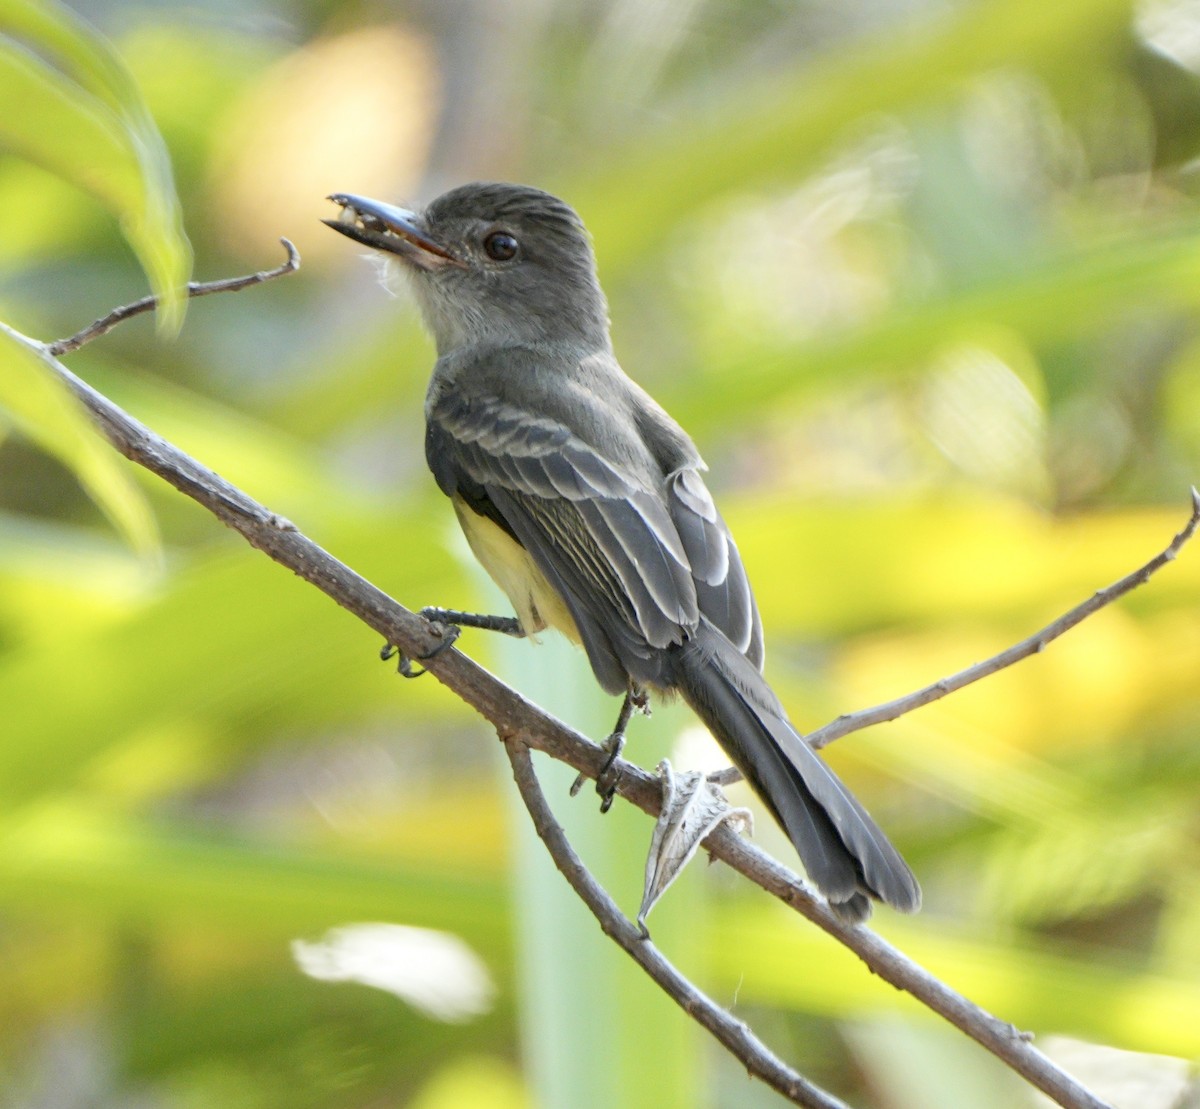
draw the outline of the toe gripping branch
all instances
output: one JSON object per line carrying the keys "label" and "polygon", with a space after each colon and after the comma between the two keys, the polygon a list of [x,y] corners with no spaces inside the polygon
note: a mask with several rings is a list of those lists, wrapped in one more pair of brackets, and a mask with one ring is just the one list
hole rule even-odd
{"label": "toe gripping branch", "polygon": [[[626,692],[614,730],[602,746],[608,755],[596,779],[596,790],[601,799],[600,812],[605,813],[611,808],[622,774],[616,763],[624,747],[628,725],[635,710],[650,716],[649,693],[634,685]],[[580,773],[570,788],[570,796],[576,796],[586,780],[586,775]]]}
{"label": "toe gripping branch", "polygon": [[[380,651],[380,660],[387,661],[394,657],[398,659],[397,672],[406,679],[418,678],[426,672],[425,668],[414,669],[414,660],[401,652],[392,643],[385,643]],[[444,629],[442,641],[431,650],[416,657],[415,662],[424,662],[436,657],[454,645],[460,633],[459,627],[453,624],[443,625]]]}
{"label": "toe gripping branch", "polygon": [[[462,628],[467,627],[499,632],[517,638],[523,638],[526,634],[517,618],[466,612],[426,605],[418,614],[442,629],[442,641],[430,651],[416,657],[415,662],[423,662],[435,658],[454,644]],[[398,656],[397,672],[405,678],[417,678],[426,672],[424,668],[414,669],[414,660],[403,654],[392,644],[386,643],[380,651],[380,658],[385,661]]]}

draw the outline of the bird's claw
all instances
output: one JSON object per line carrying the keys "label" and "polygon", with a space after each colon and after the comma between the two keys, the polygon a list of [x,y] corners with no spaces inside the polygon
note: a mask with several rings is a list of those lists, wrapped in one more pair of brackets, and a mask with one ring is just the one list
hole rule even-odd
{"label": "bird's claw", "polygon": [[380,651],[380,657],[382,661],[388,661],[394,658],[398,658],[397,671],[401,676],[407,679],[418,678],[426,672],[424,669],[414,670],[412,659],[401,652],[392,643],[385,643]]}
{"label": "bird's claw", "polygon": [[[607,757],[595,780],[596,792],[601,798],[600,813],[607,813],[611,807],[622,776],[621,770],[616,764],[625,744],[625,735],[620,731],[609,736],[604,745]],[[576,796],[586,780],[586,775],[580,773],[570,788],[570,796]]]}
{"label": "bird's claw", "polygon": [[432,649],[413,658],[402,653],[392,643],[385,643],[380,652],[380,660],[387,661],[394,657],[398,657],[397,672],[406,679],[418,678],[427,672],[426,668],[414,669],[414,662],[424,662],[437,657],[452,646],[460,635],[460,629],[457,625],[433,622],[435,626],[435,634],[441,635],[441,641]]}

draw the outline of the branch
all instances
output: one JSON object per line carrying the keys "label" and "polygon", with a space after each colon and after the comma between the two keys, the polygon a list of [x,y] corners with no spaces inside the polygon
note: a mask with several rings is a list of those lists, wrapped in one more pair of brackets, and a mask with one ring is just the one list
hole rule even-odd
{"label": "branch", "polygon": [[[963,998],[866,928],[846,926],[790,872],[724,825],[704,842],[712,854],[723,859],[830,932],[859,955],[870,968],[893,985],[912,994],[990,1050],[1062,1105],[1091,1109],[1105,1109],[1105,1105],[1032,1047],[1024,1034]],[[518,734],[504,737],[504,745],[523,801],[557,868],[597,919],[603,932],[620,945],[683,1010],[708,1030],[753,1073],[797,1105],[825,1109],[844,1105],[785,1065],[751,1031],[685,979],[638,928],[628,920],[579,859],[553,815],[535,775],[526,740],[534,737]]]}
{"label": "branch", "polygon": [[1139,568],[1105,588],[1098,590],[1090,597],[1032,635],[992,657],[909,694],[873,707],[841,715],[822,727],[806,735],[806,741],[817,750],[843,736],[880,723],[889,722],[913,710],[933,702],[1044,650],[1046,646],[1104,607],[1148,581],[1152,575],[1175,559],[1182,548],[1193,536],[1200,522],[1200,491],[1192,487],[1192,513],[1186,524],[1165,549]]}
{"label": "branch", "polygon": [[[295,525],[275,514],[137,421],[73,374],[50,354],[50,347],[0,324],[0,329],[35,352],[83,402],[115,449],[210,510],[251,544],[316,587],[411,658],[431,655],[442,643],[440,628],[406,609],[299,532]],[[846,926],[791,872],[723,825],[704,841],[707,850],[852,949],[873,972],[946,1018],[1066,1109],[1110,1109],[1031,1046],[1022,1034],[950,989],[867,929]],[[427,668],[443,684],[488,720],[506,743],[514,737],[594,779],[608,764],[606,751],[544,712],[457,650],[445,650],[428,659]],[[662,800],[659,779],[622,760],[618,793],[648,813],[656,816]],[[735,1030],[735,1047],[743,1041]]]}
{"label": "branch", "polygon": [[603,932],[623,948],[686,1013],[711,1032],[747,1069],[792,1102],[810,1109],[847,1109],[846,1104],[817,1087],[774,1055],[743,1021],[737,1020],[679,973],[640,929],[623,915],[613,900],[592,876],[572,848],[561,826],[557,823],[537,779],[524,734],[505,737],[504,744],[520,794],[536,830],[560,872],[597,919]]}
{"label": "branch", "polygon": [[[1194,535],[1200,523],[1200,490],[1192,487],[1192,513],[1185,525],[1165,548],[1141,567],[1097,592],[1032,635],[996,655],[911,693],[876,706],[840,715],[830,722],[804,736],[806,743],[818,750],[848,734],[882,723],[890,722],[1044,650],[1049,644],[1101,609],[1148,581],[1151,576],[1175,559],[1182,548]],[[722,787],[742,781],[741,772],[732,766],[707,775],[710,781]]]}
{"label": "branch", "polygon": [[[91,341],[105,334],[120,323],[155,308],[158,302],[155,296],[146,296],[132,303],[116,308],[72,336],[47,344],[46,349],[51,356],[57,357],[74,352]],[[276,268],[244,276],[205,283],[190,283],[185,287],[188,299],[222,292],[238,291],[298,271],[300,263],[300,256],[294,244],[285,237],[279,240],[287,252],[287,260]]]}
{"label": "branch", "polygon": [[973,1039],[1065,1109],[1113,1109],[1089,1091],[1032,1045],[1031,1035],[998,1018],[955,991],[865,926],[845,926],[820,899],[791,871],[724,824],[704,844],[712,854],[824,930],[857,955],[875,975],[916,999]]}

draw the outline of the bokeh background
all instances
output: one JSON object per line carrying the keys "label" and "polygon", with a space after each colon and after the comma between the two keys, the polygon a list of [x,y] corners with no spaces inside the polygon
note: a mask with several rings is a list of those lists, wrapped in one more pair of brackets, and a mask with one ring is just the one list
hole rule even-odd
{"label": "bokeh background", "polygon": [[[580,0],[75,5],[132,75],[132,85],[64,10],[0,3],[0,318],[29,335],[53,339],[183,273],[188,252],[172,230],[181,211],[199,280],[274,266],[286,234],[305,257],[301,274],[251,291],[193,302],[176,338],[144,316],[70,358],[71,368],[410,606],[499,604],[472,568],[422,461],[421,397],[432,355],[404,291],[319,223],[335,190],[418,204],[464,179],[522,179],[569,198],[592,228],[622,364],[688,426],[704,452],[765,612],[769,674],[802,728],[908,691],[1002,649],[1152,556],[1183,525],[1200,468],[1200,4],[1193,0],[977,0],[973,2]],[[348,1109],[618,1105],[767,1107],[781,1104],[666,1003],[571,900],[529,833],[492,735],[432,680],[400,682],[368,631],[177,494],[92,445],[36,369],[6,348],[0,367],[0,828],[0,1105],[25,1109]],[[1129,1108],[1180,1105],[1200,1031],[1200,553],[1186,549],[1177,564],[1034,659],[937,705],[834,745],[829,757],[911,860],[927,891],[920,917],[877,913],[877,929],[963,992],[1024,1029]],[[796,1067],[861,1107],[892,1109],[1034,1106],[1031,1095],[980,1049],[877,980],[817,931],[718,867],[694,866],[650,919],[657,942]],[[461,646],[592,735],[605,735],[616,707],[595,694],[583,657],[557,645],[498,644],[475,632]],[[649,822],[566,794],[568,777],[541,763],[557,811],[627,912],[636,911]],[[636,722],[629,757],[695,767],[721,761],[683,711]],[[761,814],[756,838],[786,860],[786,844]]]}

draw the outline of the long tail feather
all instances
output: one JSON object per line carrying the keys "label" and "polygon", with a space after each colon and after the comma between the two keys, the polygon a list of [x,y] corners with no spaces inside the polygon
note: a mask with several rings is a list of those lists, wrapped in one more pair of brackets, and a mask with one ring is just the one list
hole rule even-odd
{"label": "long tail feather", "polygon": [[791,839],[812,881],[843,918],[856,923],[870,916],[870,898],[881,900],[906,913],[919,909],[921,890],[912,872],[878,826],[828,766],[798,735],[766,681],[721,632],[703,620],[695,636],[677,649],[675,679],[681,694],[711,731]]}

